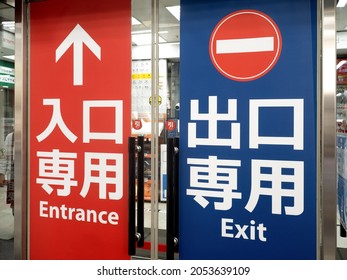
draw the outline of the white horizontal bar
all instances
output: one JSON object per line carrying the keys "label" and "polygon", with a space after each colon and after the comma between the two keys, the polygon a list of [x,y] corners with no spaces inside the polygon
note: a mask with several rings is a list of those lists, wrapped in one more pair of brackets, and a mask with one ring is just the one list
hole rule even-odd
{"label": "white horizontal bar", "polygon": [[274,51],[274,37],[261,37],[257,38],[234,39],[218,40],[216,42],[216,53],[219,54],[243,53],[258,52]]}

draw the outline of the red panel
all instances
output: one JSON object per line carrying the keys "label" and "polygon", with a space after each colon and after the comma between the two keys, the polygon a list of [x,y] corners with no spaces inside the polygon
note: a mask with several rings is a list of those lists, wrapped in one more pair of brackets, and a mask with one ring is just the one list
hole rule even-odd
{"label": "red panel", "polygon": [[[100,2],[80,0],[52,0],[30,4],[30,259],[128,259],[127,250],[127,225],[128,221],[127,200],[127,138],[130,134],[131,122],[130,118],[131,102],[131,1],[104,0]],[[96,221],[88,221],[88,216],[97,215]],[[51,121],[59,124],[50,129],[49,125]],[[61,111],[56,110],[56,117],[52,118],[54,107]]]}

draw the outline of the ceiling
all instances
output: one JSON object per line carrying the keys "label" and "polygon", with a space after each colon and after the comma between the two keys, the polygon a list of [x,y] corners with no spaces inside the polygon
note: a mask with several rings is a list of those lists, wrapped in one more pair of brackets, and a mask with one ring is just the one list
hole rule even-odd
{"label": "ceiling", "polygon": [[[176,6],[180,5],[180,0],[159,0],[159,30],[160,42],[167,43],[178,43],[180,40],[180,23],[165,7]],[[147,34],[150,38],[151,30],[151,20],[152,0],[132,0],[132,16],[138,20],[141,23],[137,25],[132,25],[132,30],[133,36],[137,36],[140,34]],[[14,21],[14,0],[0,0],[0,21]],[[339,32],[347,32],[347,4],[346,7],[340,8],[336,7],[336,30]],[[4,26],[0,24],[0,30],[5,30],[10,31]],[[137,45],[137,43],[133,39],[133,45]],[[1,51],[7,53],[8,55],[8,50]],[[0,48],[0,56],[2,56]]]}
{"label": "ceiling", "polygon": [[[163,38],[166,42],[170,43],[179,42],[180,40],[180,25],[179,21],[172,16],[165,7],[179,5],[181,0],[159,0],[159,36]],[[134,33],[142,31],[149,30],[151,29],[151,4],[152,0],[132,0],[132,15],[142,23],[141,25],[133,25],[132,30]],[[347,32],[347,4],[344,8],[336,7],[336,31],[341,32]]]}
{"label": "ceiling", "polygon": [[[166,7],[178,6],[180,4],[180,0],[159,0],[159,35],[163,40],[163,42],[172,43],[179,42],[180,38],[179,34],[180,26],[180,22],[170,13]],[[132,26],[132,31],[133,35],[142,34],[139,32],[145,32],[151,30],[151,12],[152,8],[151,4],[152,0],[132,0],[132,16],[142,23],[141,24]],[[132,44],[136,44],[134,40]]]}
{"label": "ceiling", "polygon": [[347,31],[347,4],[345,7],[341,8],[337,7],[336,10],[336,31]]}
{"label": "ceiling", "polygon": [[[11,5],[12,4],[14,5],[14,1],[7,1],[9,3],[4,3],[5,1],[0,1],[0,36],[1,40],[0,55],[1,60],[12,61],[14,60],[14,32],[15,28],[14,24],[15,16],[14,10],[14,6]],[[5,43],[5,41],[8,42],[12,42],[9,44],[10,43]]]}

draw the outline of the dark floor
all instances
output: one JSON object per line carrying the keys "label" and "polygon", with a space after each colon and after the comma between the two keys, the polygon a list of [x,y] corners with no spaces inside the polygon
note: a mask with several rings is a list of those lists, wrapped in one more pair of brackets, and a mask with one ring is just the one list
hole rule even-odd
{"label": "dark floor", "polygon": [[13,239],[9,240],[4,240],[0,239],[0,260],[14,260],[14,241]]}
{"label": "dark floor", "polygon": [[[146,249],[138,248],[136,250],[136,255],[131,257],[133,258],[131,259],[150,259],[150,249]],[[161,244],[166,244],[166,231],[164,230],[159,230],[158,235],[158,243]],[[150,229],[146,228],[145,227],[144,234],[145,238],[145,242],[150,242],[151,237],[150,233]],[[158,254],[158,258],[161,259],[166,259],[166,253],[165,251],[161,251],[159,250]],[[178,259],[178,254],[174,254],[174,259]]]}

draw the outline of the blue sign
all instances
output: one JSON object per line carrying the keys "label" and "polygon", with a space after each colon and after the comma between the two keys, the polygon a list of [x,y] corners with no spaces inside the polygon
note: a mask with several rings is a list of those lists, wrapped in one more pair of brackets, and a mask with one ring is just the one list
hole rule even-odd
{"label": "blue sign", "polygon": [[181,0],[181,51],[180,170],[180,259],[317,259],[317,129],[317,1],[309,0],[274,1],[216,0]]}

